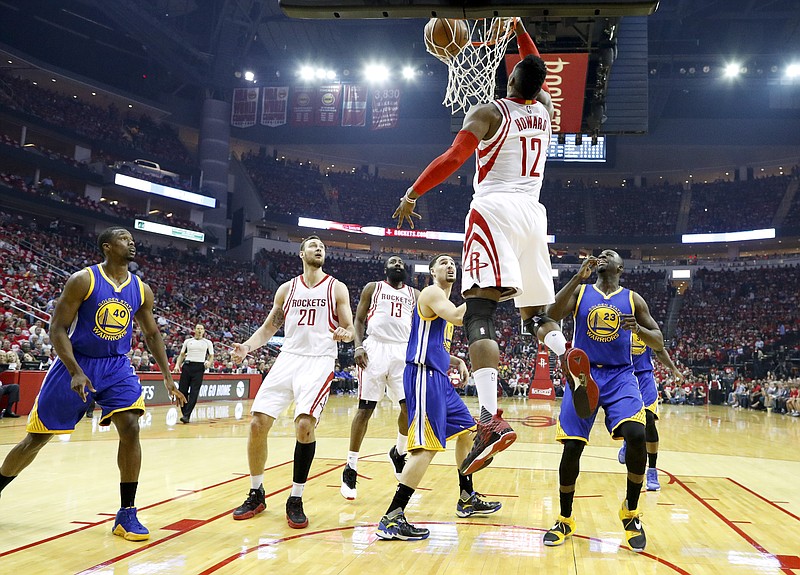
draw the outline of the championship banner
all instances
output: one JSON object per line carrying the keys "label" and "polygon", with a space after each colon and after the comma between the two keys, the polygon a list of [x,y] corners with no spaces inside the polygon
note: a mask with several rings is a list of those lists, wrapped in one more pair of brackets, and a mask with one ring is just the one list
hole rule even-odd
{"label": "championship banner", "polygon": [[[546,79],[555,110],[555,114],[552,123],[552,132],[557,133],[580,133],[582,120],[587,70],[589,57],[587,53],[566,53],[562,54],[542,54],[541,58],[545,61],[548,71]],[[505,58],[507,71],[510,74],[514,67],[520,60],[519,54],[507,54]]]}
{"label": "championship banner", "polygon": [[232,107],[231,110],[231,123],[232,127],[243,128],[255,126],[258,101],[258,88],[234,88]]}
{"label": "championship banner", "polygon": [[366,125],[366,113],[368,92],[364,86],[356,84],[345,84],[344,87],[342,118],[341,126],[346,127],[354,126],[357,127],[362,127]]}
{"label": "championship banner", "polygon": [[340,119],[341,85],[338,84],[318,86],[317,95],[315,113],[315,124],[318,126],[339,126]]}
{"label": "championship banner", "polygon": [[399,115],[399,105],[400,91],[398,87],[393,89],[377,89],[373,90],[372,108],[372,130],[376,130],[396,127]]}
{"label": "championship banner", "polygon": [[262,89],[262,104],[261,125],[271,127],[275,127],[287,124],[288,97],[289,89],[286,85],[281,87],[266,87]]}
{"label": "championship banner", "polygon": [[316,88],[306,87],[295,87],[292,91],[291,124],[295,126],[314,126],[314,104],[316,93]]}

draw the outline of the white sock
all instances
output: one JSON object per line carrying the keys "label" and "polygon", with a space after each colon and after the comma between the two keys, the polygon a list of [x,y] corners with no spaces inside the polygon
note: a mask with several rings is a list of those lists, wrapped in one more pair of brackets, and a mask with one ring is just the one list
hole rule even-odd
{"label": "white sock", "polygon": [[294,497],[302,497],[305,486],[305,483],[301,484],[295,483],[293,481],[291,492],[291,496]]}
{"label": "white sock", "polygon": [[408,439],[407,435],[403,435],[399,432],[398,432],[396,444],[396,450],[399,455],[404,455],[407,451],[407,447]]}
{"label": "white sock", "polygon": [[264,475],[262,474],[260,475],[251,475],[251,488],[254,489],[258,489],[263,483],[263,479]]}
{"label": "white sock", "polygon": [[492,415],[496,414],[497,410],[497,377],[498,373],[497,369],[491,368],[482,368],[473,372],[474,379],[480,405],[485,408]]}
{"label": "white sock", "polygon": [[544,340],[544,344],[558,356],[562,356],[566,351],[566,340],[562,332],[558,330],[554,330],[545,335]]}
{"label": "white sock", "polygon": [[357,471],[357,466],[358,462],[359,452],[348,451],[347,460],[347,465],[352,469]]}

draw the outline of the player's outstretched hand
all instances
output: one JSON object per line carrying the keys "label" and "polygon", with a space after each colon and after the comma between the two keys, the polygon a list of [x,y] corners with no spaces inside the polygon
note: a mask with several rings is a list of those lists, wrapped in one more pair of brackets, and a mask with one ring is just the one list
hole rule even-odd
{"label": "player's outstretched hand", "polygon": [[246,356],[250,350],[249,346],[241,343],[233,343],[233,350],[231,353],[231,357],[236,364],[241,363]]}
{"label": "player's outstretched hand", "polygon": [[74,375],[71,380],[71,387],[81,398],[83,402],[87,402],[87,391],[96,392],[96,390],[87,376],[82,371]]}
{"label": "player's outstretched hand", "polygon": [[588,279],[591,275],[594,270],[597,266],[598,262],[597,258],[593,256],[589,256],[584,259],[578,272],[577,273],[581,279]]}
{"label": "player's outstretched hand", "polygon": [[187,400],[183,393],[178,389],[173,380],[169,379],[170,380],[165,379],[164,382],[165,386],[172,401],[173,401],[180,407],[186,404]]}
{"label": "player's outstretched hand", "polygon": [[393,219],[397,219],[397,227],[398,229],[402,228],[404,223],[407,222],[412,230],[414,226],[413,218],[420,219],[423,217],[414,211],[416,203],[415,201],[410,201],[408,197],[408,193],[412,192],[414,188],[409,188],[405,195],[401,198],[400,203],[392,216]]}

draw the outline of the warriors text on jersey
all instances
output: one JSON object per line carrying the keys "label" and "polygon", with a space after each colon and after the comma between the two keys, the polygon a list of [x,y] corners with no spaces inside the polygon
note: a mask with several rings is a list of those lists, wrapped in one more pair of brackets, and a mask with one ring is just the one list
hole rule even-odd
{"label": "warriors text on jersey", "polygon": [[601,292],[596,286],[584,284],[580,286],[574,314],[574,327],[573,345],[584,350],[593,365],[614,366],[630,365],[632,361],[631,352],[632,344],[631,331],[622,328],[621,314],[634,314],[633,292],[621,287],[607,295]]}
{"label": "warriors text on jersey", "polygon": [[405,285],[397,290],[385,281],[376,282],[367,317],[367,328],[366,333],[368,337],[374,337],[384,342],[407,343],[411,326],[411,319],[415,302],[413,288]]}
{"label": "warriors text on jersey", "polygon": [[474,180],[474,196],[477,197],[495,192],[528,194],[538,201],[543,180],[546,155],[551,136],[551,126],[549,114],[545,107],[537,101],[527,101],[515,98],[503,98],[492,102],[502,114],[503,119],[499,128],[491,139],[480,142],[477,152],[477,165]]}
{"label": "warriors text on jersey", "polygon": [[422,317],[419,312],[419,307],[415,305],[406,356],[406,363],[423,365],[440,373],[446,377],[450,364],[450,349],[454,329],[454,325],[437,316],[426,318]]}
{"label": "warriors text on jersey", "polygon": [[302,275],[298,276],[291,280],[288,294],[283,307],[285,337],[282,351],[299,355],[337,357],[337,343],[332,339],[331,332],[339,326],[334,292],[335,278],[326,274],[321,281],[312,287],[307,286]]}
{"label": "warriors text on jersey", "polygon": [[107,357],[123,355],[131,351],[132,319],[144,301],[144,285],[138,277],[129,273],[126,280],[118,286],[106,275],[101,264],[86,268],[90,275],[90,284],[88,292],[80,306],[68,333],[74,352],[89,357]]}

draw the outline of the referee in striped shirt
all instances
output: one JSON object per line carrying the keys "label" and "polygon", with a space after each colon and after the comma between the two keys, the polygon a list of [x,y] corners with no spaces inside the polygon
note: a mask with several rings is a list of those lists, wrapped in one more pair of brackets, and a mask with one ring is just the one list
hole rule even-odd
{"label": "referee in striped shirt", "polygon": [[204,337],[205,329],[202,324],[196,324],[194,331],[194,337],[187,339],[184,343],[175,365],[176,370],[181,372],[179,384],[179,389],[187,398],[186,404],[182,406],[182,416],[179,420],[185,424],[189,423],[190,417],[198,398],[205,370],[213,364],[214,354],[212,342]]}

